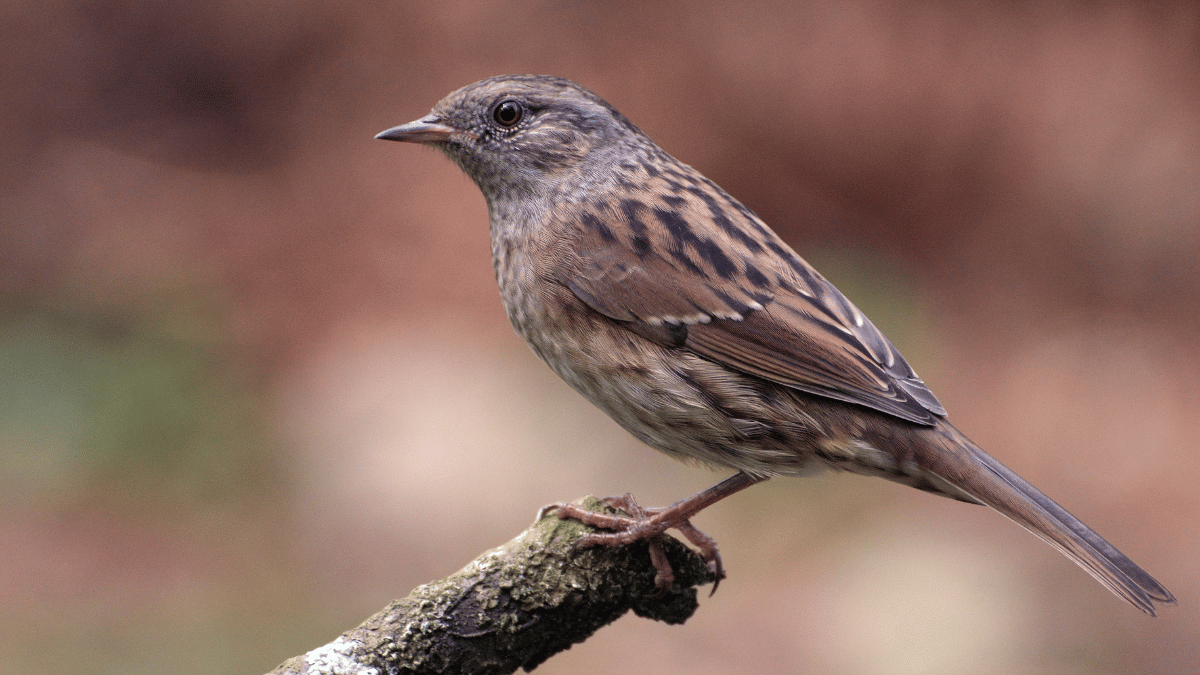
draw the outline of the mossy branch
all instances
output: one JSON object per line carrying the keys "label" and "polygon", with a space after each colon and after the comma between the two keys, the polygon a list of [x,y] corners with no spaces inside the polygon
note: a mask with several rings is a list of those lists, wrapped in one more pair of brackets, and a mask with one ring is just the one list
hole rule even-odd
{"label": "mossy branch", "polygon": [[[654,585],[655,573],[645,541],[619,547],[574,548],[574,543],[590,529],[580,523],[548,515],[502,546],[486,552],[450,577],[419,587],[332,642],[281,664],[271,674],[338,675],[511,673],[520,668],[531,670],[554,654],[583,640],[632,609],[637,615],[674,624],[685,622],[697,607],[696,586],[714,581],[700,557],[674,538],[664,537],[665,550],[677,577],[670,590],[659,595]],[[609,508],[590,496],[579,502],[588,509],[600,511]]]}

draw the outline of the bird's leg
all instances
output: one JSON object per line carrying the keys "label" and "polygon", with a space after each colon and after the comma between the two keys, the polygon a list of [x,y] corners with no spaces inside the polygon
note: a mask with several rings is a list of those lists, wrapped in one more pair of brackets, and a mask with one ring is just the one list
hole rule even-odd
{"label": "bird's leg", "polygon": [[716,580],[713,591],[724,576],[724,570],[715,540],[700,531],[690,523],[690,518],[705,508],[726,497],[767,478],[739,472],[716,485],[677,502],[668,507],[646,509],[639,506],[631,495],[609,498],[605,502],[630,514],[626,516],[595,513],[574,504],[560,503],[548,505],[541,510],[539,517],[553,510],[561,518],[574,519],[596,528],[613,531],[609,533],[590,533],[580,538],[578,545],[585,547],[597,545],[624,545],[643,539],[650,541],[651,556],[657,570],[656,585],[661,589],[670,584],[674,576],[662,550],[660,537],[667,529],[676,528],[689,541],[700,549],[700,554]]}
{"label": "bird's leg", "polygon": [[[698,529],[688,519],[673,525],[688,541],[698,548],[701,557],[714,578],[714,583],[709,595],[714,594],[721,580],[726,577],[716,540]],[[675,578],[662,546],[662,534],[647,538],[651,560],[658,572],[655,582],[661,592],[665,592]],[[601,500],[611,507],[629,514],[637,520],[664,511],[663,507],[644,508],[639,505],[630,492],[620,497],[609,497]]]}
{"label": "bird's leg", "polygon": [[[655,585],[657,589],[656,597],[664,595],[674,582],[674,573],[664,551],[662,534],[646,537],[651,561],[656,570]],[[608,506],[628,514],[635,519],[644,519],[662,509],[646,509],[637,503],[631,492],[619,497],[608,497],[601,500]],[[587,545],[581,538],[580,545]]]}
{"label": "bird's leg", "polygon": [[710,597],[715,594],[720,582],[726,576],[716,540],[691,524],[689,519],[674,526],[691,543],[698,548],[701,557],[705,562],[707,567],[714,578],[714,583],[710,593]]}

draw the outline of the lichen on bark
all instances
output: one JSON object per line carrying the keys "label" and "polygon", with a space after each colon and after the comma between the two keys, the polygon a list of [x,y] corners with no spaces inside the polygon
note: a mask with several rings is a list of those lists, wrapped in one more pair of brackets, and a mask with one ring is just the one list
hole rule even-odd
{"label": "lichen on bark", "polygon": [[[575,542],[590,529],[578,522],[548,514],[510,542],[486,552],[449,577],[420,586],[324,647],[286,661],[272,673],[389,675],[393,674],[510,673],[522,668],[529,671],[554,654],[588,638],[594,632],[631,610],[640,616],[674,624],[685,622],[697,608],[696,586],[714,581],[702,560],[689,549],[672,537],[664,537],[665,550],[677,577],[673,585],[661,594],[654,586],[655,573],[645,541],[618,547],[575,548]],[[591,510],[608,510],[604,503],[590,497],[579,502]]]}

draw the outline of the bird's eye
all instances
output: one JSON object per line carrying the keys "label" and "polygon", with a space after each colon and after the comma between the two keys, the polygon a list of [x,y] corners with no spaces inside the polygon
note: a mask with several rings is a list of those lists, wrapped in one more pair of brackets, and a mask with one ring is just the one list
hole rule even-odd
{"label": "bird's eye", "polygon": [[493,111],[493,117],[496,122],[503,127],[512,127],[521,121],[524,113],[524,109],[519,102],[510,99],[501,102]]}

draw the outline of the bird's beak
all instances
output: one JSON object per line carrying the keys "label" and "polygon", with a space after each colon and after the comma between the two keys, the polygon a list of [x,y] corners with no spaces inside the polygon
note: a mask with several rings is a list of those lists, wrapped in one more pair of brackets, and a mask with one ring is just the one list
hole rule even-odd
{"label": "bird's beak", "polygon": [[458,130],[450,126],[438,123],[438,118],[432,115],[418,120],[388,129],[376,135],[376,139],[418,143],[444,142],[450,140],[451,136]]}

